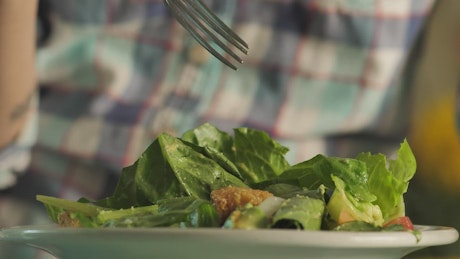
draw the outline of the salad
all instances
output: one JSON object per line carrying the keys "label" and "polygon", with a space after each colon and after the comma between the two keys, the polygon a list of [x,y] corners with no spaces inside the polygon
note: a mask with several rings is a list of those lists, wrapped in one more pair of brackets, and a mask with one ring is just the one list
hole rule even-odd
{"label": "salad", "polygon": [[248,229],[275,228],[306,230],[369,231],[414,231],[413,225],[405,213],[403,194],[407,191],[409,180],[415,175],[416,165],[414,156],[406,140],[401,143],[396,159],[388,159],[382,154],[361,153],[354,158],[341,158],[318,155],[306,161],[292,165],[286,159],[287,148],[274,140],[265,132],[248,128],[236,128],[232,135],[206,123],[183,134],[180,138],[164,133],[159,135],[134,164],[123,169],[113,195],[100,200],[91,200],[84,198],[74,201],[47,196],[38,195],[37,200],[43,203],[52,220],[62,226],[95,228],[106,227],[158,227]]}

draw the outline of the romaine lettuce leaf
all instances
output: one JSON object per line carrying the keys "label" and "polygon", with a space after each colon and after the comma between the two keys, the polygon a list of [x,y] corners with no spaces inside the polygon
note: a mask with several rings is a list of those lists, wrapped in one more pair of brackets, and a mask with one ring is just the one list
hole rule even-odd
{"label": "romaine lettuce leaf", "polygon": [[[161,145],[167,161],[173,172],[175,177],[181,185],[187,194],[193,197],[209,200],[210,192],[213,190],[222,188],[228,186],[243,187],[247,187],[242,181],[228,172],[215,161],[196,151],[179,139],[167,134],[162,134],[158,138],[162,145]],[[138,172],[138,175],[142,175],[144,172]]]}
{"label": "romaine lettuce leaf", "polygon": [[233,140],[232,136],[229,134],[208,123],[204,123],[198,127],[190,130],[186,132],[182,135],[181,139],[202,147],[209,147],[221,153],[225,156],[231,161],[235,161],[235,154]]}
{"label": "romaine lettuce leaf", "polygon": [[101,211],[110,209],[102,207],[89,203],[84,203],[76,201],[72,201],[60,198],[53,197],[42,195],[37,195],[36,199],[44,204],[49,216],[54,222],[59,223],[59,215],[65,211],[78,212],[88,217],[95,217]]}
{"label": "romaine lettuce leaf", "polygon": [[203,227],[218,227],[220,224],[220,218],[214,206],[209,201],[201,199],[197,199],[192,197],[181,197],[158,201],[157,210],[150,213],[129,213],[129,209],[124,217],[113,218],[104,222],[105,226],[112,227],[184,227],[188,228]]}
{"label": "romaine lettuce leaf", "polygon": [[247,230],[252,229],[269,228],[270,224],[269,223],[269,219],[262,209],[257,206],[252,206],[251,204],[247,204],[245,207],[239,208],[232,212],[223,224],[223,228],[230,229],[245,229]]}
{"label": "romaine lettuce leaf", "polygon": [[380,227],[384,222],[381,210],[378,205],[376,205],[369,201],[363,201],[358,199],[350,192],[346,190],[347,184],[340,178],[333,175],[331,177],[335,185],[335,189],[327,205],[328,217],[335,223],[339,225],[351,221],[363,221]]}
{"label": "romaine lettuce leaf", "polygon": [[209,199],[209,195],[212,190],[224,187],[230,185],[234,186],[247,187],[244,183],[223,168],[214,160],[199,152],[203,148],[193,147],[193,143],[187,143],[177,138],[165,133],[163,133],[150,145],[133,165],[128,167],[124,168],[118,184],[114,193],[111,197],[95,202],[99,205],[116,209],[155,204],[158,200],[177,197],[190,196],[203,199]]}
{"label": "romaine lettuce leaf", "polygon": [[323,200],[309,197],[307,196],[301,196],[300,195],[287,199],[283,202],[277,212],[273,215],[272,226],[274,228],[291,228],[305,230],[319,230],[321,227],[323,217],[325,209],[325,204]]}
{"label": "romaine lettuce leaf", "polygon": [[399,148],[397,158],[393,160],[389,160],[382,154],[361,153],[355,158],[366,163],[368,170],[369,179],[368,182],[369,189],[377,198],[375,202],[381,208],[385,222],[397,217],[404,216],[404,206],[403,195],[408,189],[409,180],[413,177],[416,171],[416,167],[415,158],[406,139]]}
{"label": "romaine lettuce leaf", "polygon": [[288,169],[279,177],[278,182],[293,184],[296,181],[296,185],[310,189],[317,189],[321,184],[332,190],[336,187],[334,182],[331,177],[334,176],[339,178],[346,183],[346,191],[361,201],[371,202],[375,200],[376,198],[369,190],[367,185],[368,177],[366,165],[364,162],[354,159],[332,157],[328,157],[321,155],[317,155],[311,159],[295,165]]}
{"label": "romaine lettuce leaf", "polygon": [[269,137],[269,135],[265,132],[257,130],[245,128],[238,128],[234,130],[234,142],[236,153],[236,164],[240,172],[249,184],[256,183],[271,179],[279,175],[290,166],[285,157],[288,149]]}
{"label": "romaine lettuce leaf", "polygon": [[[221,131],[211,124],[205,124],[187,132],[180,139],[165,133],[160,134],[145,151],[134,164],[123,169],[117,186],[112,196],[94,202],[82,199],[76,202],[51,197],[37,196],[38,200],[44,204],[51,218],[58,223],[61,214],[63,219],[78,222],[84,227],[115,226],[129,227],[136,226],[174,226],[179,227],[220,226],[218,216],[210,200],[211,191],[229,186],[246,187],[269,190],[279,199],[287,199],[268,217],[261,208],[240,207],[234,215],[243,226],[275,227],[288,226],[306,229],[318,229],[321,223],[331,229],[344,222],[362,222],[380,228],[384,222],[404,215],[404,202],[403,195],[407,190],[409,181],[416,171],[415,159],[406,140],[402,143],[396,159],[390,161],[382,154],[361,153],[355,158],[341,158],[318,155],[311,159],[292,166],[288,163],[285,156],[288,149],[271,138],[266,132],[247,128],[234,128],[234,136]],[[267,225],[267,220],[274,220],[274,225]],[[310,221],[307,215],[314,216]]]}
{"label": "romaine lettuce leaf", "polygon": [[[94,204],[100,206],[108,208],[117,209],[127,208],[134,207],[143,206],[151,204],[150,202],[138,187],[135,181],[135,177],[139,161],[128,167],[123,168],[113,195],[94,202]],[[150,152],[149,148],[146,152]]]}
{"label": "romaine lettuce leaf", "polygon": [[112,196],[95,202],[98,205],[115,209],[127,208],[154,204],[157,200],[175,197],[187,196],[187,193],[175,176],[174,172],[169,163],[165,150],[165,146],[161,139],[166,138],[166,134],[163,134],[152,142],[133,165],[123,168],[121,175],[116,188]]}

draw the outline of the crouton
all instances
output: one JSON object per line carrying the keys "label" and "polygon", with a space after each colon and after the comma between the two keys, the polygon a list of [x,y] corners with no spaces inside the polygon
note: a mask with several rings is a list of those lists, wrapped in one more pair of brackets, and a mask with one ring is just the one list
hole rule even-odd
{"label": "crouton", "polygon": [[274,195],[266,191],[247,188],[229,186],[221,189],[215,190],[211,192],[211,199],[213,203],[216,208],[222,222],[224,222],[227,218],[236,208],[244,206],[249,203],[256,206],[263,202],[267,198]]}
{"label": "crouton", "polygon": [[58,224],[63,227],[80,227],[80,224],[78,219],[76,219],[72,218],[71,213],[67,211],[59,214],[57,220],[58,220]]}

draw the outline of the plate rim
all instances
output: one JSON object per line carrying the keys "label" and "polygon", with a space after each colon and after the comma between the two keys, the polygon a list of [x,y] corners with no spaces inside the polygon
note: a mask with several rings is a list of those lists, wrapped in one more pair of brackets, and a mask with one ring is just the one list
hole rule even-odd
{"label": "plate rim", "polygon": [[0,241],[12,242],[28,244],[44,241],[58,237],[63,240],[83,237],[88,238],[96,238],[100,237],[115,238],[121,237],[125,238],[149,236],[150,238],[167,237],[181,238],[185,240],[200,238],[210,238],[233,242],[249,242],[254,245],[309,246],[335,248],[376,248],[423,247],[445,245],[455,243],[459,238],[459,232],[453,227],[422,225],[414,225],[421,233],[421,238],[418,243],[415,235],[409,232],[352,232],[322,231],[302,231],[279,229],[264,229],[240,230],[213,228],[182,229],[176,228],[72,228],[49,225],[33,225],[10,227],[0,229]]}

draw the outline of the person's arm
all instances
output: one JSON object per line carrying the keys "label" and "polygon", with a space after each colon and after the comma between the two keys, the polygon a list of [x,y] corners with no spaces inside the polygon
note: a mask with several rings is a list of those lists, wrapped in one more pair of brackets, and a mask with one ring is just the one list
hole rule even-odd
{"label": "person's arm", "polygon": [[0,0],[0,149],[13,141],[23,127],[27,119],[29,105],[31,101],[36,86],[35,61],[35,36],[36,12],[38,0]]}

